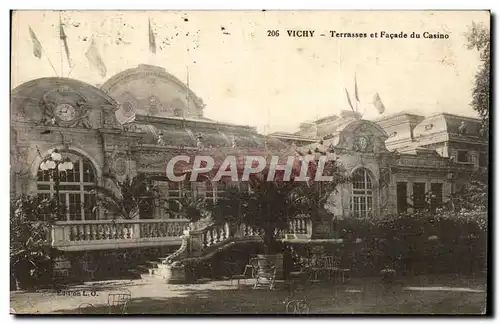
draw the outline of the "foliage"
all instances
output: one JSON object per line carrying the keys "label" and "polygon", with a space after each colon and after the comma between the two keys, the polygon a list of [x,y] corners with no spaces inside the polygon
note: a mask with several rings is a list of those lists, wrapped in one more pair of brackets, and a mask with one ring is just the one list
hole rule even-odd
{"label": "foliage", "polygon": [[465,185],[457,190],[451,198],[451,202],[455,211],[487,211],[488,207],[488,184],[484,182],[476,180],[471,180]]}
{"label": "foliage", "polygon": [[[11,202],[10,219],[10,257],[11,267],[18,278],[22,277],[24,272],[33,279],[38,278],[43,272],[48,270],[45,266],[50,259],[50,246],[48,240],[51,222],[56,220],[55,216],[57,211],[57,207],[55,199],[49,199],[33,196],[24,195],[18,197]],[[50,215],[47,220],[47,215]]]}
{"label": "foliage", "polygon": [[206,209],[207,204],[207,200],[203,197],[196,197],[189,193],[185,193],[180,199],[175,200],[179,207],[177,213],[181,218],[185,218],[190,220],[190,222],[196,222],[200,220],[203,216],[203,214]]}
{"label": "foliage", "polygon": [[[455,271],[454,267],[463,269],[469,267],[484,268],[486,263],[487,235],[487,212],[454,212],[449,210],[439,209],[433,214],[423,210],[410,214],[402,214],[390,216],[384,218],[362,219],[349,218],[336,220],[337,235],[346,242],[334,253],[348,261],[357,271],[375,274],[384,267],[388,267],[414,273],[429,271]],[[467,260],[471,264],[458,265],[456,260]],[[362,238],[362,243],[355,243],[357,238]]]}
{"label": "foliage", "polygon": [[299,214],[306,214],[314,219],[319,217],[328,197],[335,189],[338,184],[347,181],[344,170],[335,160],[325,162],[322,174],[326,176],[332,176],[332,181],[324,182],[315,181],[316,172],[319,171],[316,163],[310,162],[307,169],[307,178],[304,182],[300,177],[300,173],[296,171],[288,181],[284,181],[280,174],[276,174],[273,181],[268,181],[269,169],[263,171],[250,177],[248,183],[248,190],[241,191],[234,188],[227,191],[224,198],[219,200],[210,208],[215,222],[222,223],[226,222],[237,223],[243,223],[261,229],[265,248],[268,253],[276,252],[279,247],[276,241],[276,236],[279,231],[287,228],[289,221]]}
{"label": "foliage", "polygon": [[106,176],[115,184],[115,188],[111,188],[103,186],[96,185],[91,192],[97,196],[97,205],[95,208],[101,207],[108,212],[112,213],[113,217],[121,217],[127,219],[132,219],[138,217],[141,211],[148,212],[154,207],[154,200],[158,195],[158,189],[154,182],[158,177],[140,173],[132,178],[128,176],[122,181],[117,180],[114,176],[110,175]]}
{"label": "foliage", "polygon": [[482,119],[483,134],[487,139],[489,135],[489,119],[490,97],[490,32],[484,25],[473,22],[466,35],[468,44],[468,49],[476,49],[480,54],[481,64],[477,73],[476,73],[473,91],[473,98],[471,104],[473,108],[480,116]]}

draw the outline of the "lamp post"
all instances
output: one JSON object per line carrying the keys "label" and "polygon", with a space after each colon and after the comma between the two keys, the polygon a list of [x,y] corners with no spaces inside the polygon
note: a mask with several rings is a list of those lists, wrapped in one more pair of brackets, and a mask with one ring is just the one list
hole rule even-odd
{"label": "lamp post", "polygon": [[50,155],[40,164],[40,169],[44,171],[50,170],[52,177],[54,181],[54,186],[56,194],[57,214],[56,216],[59,220],[60,212],[60,198],[59,194],[60,176],[60,172],[71,170],[73,169],[73,164],[69,158],[63,158],[57,149],[49,150]]}

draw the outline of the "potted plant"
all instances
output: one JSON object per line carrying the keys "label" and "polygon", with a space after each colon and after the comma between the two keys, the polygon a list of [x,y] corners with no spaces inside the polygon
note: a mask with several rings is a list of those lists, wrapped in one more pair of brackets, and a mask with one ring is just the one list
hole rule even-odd
{"label": "potted plant", "polygon": [[126,176],[124,180],[120,181],[112,175],[106,175],[107,180],[108,178],[115,186],[102,186],[96,185],[91,192],[97,196],[97,205],[95,208],[102,208],[106,211],[112,214],[113,218],[135,219],[140,218],[152,218],[152,213],[154,206],[154,200],[158,198],[158,189],[154,182],[159,177],[146,175],[141,173],[133,177]]}
{"label": "potted plant", "polygon": [[40,283],[40,279],[45,275],[50,274],[51,266],[51,248],[49,242],[49,236],[51,223],[56,220],[55,217],[58,208],[55,200],[34,196],[22,195],[11,202],[10,221],[10,253],[11,277],[15,282],[16,289],[27,289],[32,288]]}
{"label": "potted plant", "polygon": [[206,199],[203,197],[196,197],[189,193],[185,193],[181,198],[174,201],[178,207],[176,213],[180,218],[184,218],[190,220],[190,229],[194,229],[195,225],[194,224],[207,217],[206,211],[207,203]]}
{"label": "potted plant", "polygon": [[347,179],[344,172],[336,162],[332,160],[325,163],[322,175],[332,175],[332,181],[321,183],[314,181],[316,170],[316,161],[311,162],[307,171],[308,181],[303,181],[298,178],[301,174],[300,163],[294,170],[290,179],[283,180],[282,174],[276,172],[273,181],[267,181],[269,169],[263,171],[250,177],[248,183],[248,190],[242,191],[235,188],[226,191],[225,198],[219,200],[211,207],[213,220],[217,223],[242,223],[260,230],[264,246],[265,254],[258,255],[259,265],[263,268],[271,264],[276,267],[276,274],[278,278],[282,277],[283,267],[283,260],[282,245],[280,241],[283,230],[286,230],[290,221],[300,214],[309,214],[313,220],[317,220],[326,201],[337,185]]}

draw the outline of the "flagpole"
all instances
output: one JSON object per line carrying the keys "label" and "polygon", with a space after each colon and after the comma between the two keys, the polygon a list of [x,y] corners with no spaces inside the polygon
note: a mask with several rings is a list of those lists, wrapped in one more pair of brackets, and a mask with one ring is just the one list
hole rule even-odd
{"label": "flagpole", "polygon": [[64,76],[63,71],[63,45],[61,41],[61,30],[62,26],[61,11],[59,11],[59,30],[60,48],[60,57],[61,73],[61,77],[63,77]]}
{"label": "flagpole", "polygon": [[[187,64],[186,67],[186,77],[187,81],[186,98],[187,109],[189,112],[190,107],[189,94],[190,85],[189,87],[189,64]],[[183,111],[182,116],[184,120],[185,118],[185,111]]]}
{"label": "flagpole", "polygon": [[355,109],[358,114],[359,112],[358,106],[359,98],[358,89],[356,73],[355,71]]}
{"label": "flagpole", "polygon": [[[189,46],[186,45],[186,54],[187,58],[186,67],[186,83],[187,87],[186,92],[186,101],[187,109],[189,112],[190,106],[189,93],[190,89],[190,85],[189,68],[190,57],[189,52]],[[183,111],[182,114],[183,120],[185,120],[185,111]]]}
{"label": "flagpole", "polygon": [[269,135],[270,121],[270,106],[268,106],[267,113],[267,120],[266,131],[266,135]]}
{"label": "flagpole", "polygon": [[56,75],[57,77],[58,75],[58,74],[53,64],[48,55],[48,54],[43,46],[39,40],[38,43],[39,43],[42,50],[46,55],[45,55],[48,61]]}

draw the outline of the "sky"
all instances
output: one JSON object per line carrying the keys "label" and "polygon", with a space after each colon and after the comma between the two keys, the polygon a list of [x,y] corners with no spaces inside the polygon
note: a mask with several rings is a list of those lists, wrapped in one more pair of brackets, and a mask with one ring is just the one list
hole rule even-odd
{"label": "sky", "polygon": [[[350,109],[346,96],[346,88],[354,102],[354,81],[356,77],[360,102],[357,107],[365,119],[372,119],[404,111],[426,115],[442,112],[477,117],[469,105],[475,74],[480,63],[477,51],[467,49],[465,34],[473,21],[489,28],[489,13],[485,11],[378,11],[189,11],[185,12],[177,11],[20,11],[14,13],[12,29],[12,63],[11,88],[37,78],[59,76],[75,78],[93,85],[102,84],[116,73],[143,64],[159,65],[186,83],[189,69],[189,86],[206,103],[205,116],[219,121],[254,126],[261,132],[296,131],[299,124]],[[438,33],[450,35],[447,39],[408,38],[404,39],[370,38],[370,33],[390,33]],[[107,73],[104,78],[89,63],[84,55],[92,39],[95,43],[107,68]],[[59,35],[59,22],[60,18],[66,33],[71,62],[70,68]],[[42,58],[34,57],[30,26],[43,47]],[[368,38],[346,38],[330,37],[330,31],[345,33],[367,33]],[[314,30],[314,37],[289,37],[286,30]],[[156,55],[149,51],[148,20],[154,32],[157,46]],[[373,106],[372,97],[378,92],[386,108],[381,116]],[[269,31],[279,31],[279,36],[269,36]]]}

